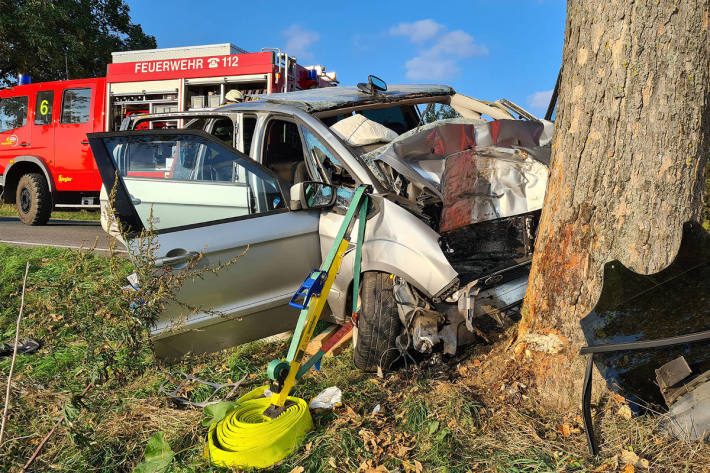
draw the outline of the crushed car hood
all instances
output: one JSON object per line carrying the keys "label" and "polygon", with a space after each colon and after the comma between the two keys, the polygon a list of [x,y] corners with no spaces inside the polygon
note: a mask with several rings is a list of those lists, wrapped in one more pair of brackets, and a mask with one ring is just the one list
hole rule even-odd
{"label": "crushed car hood", "polygon": [[458,118],[439,121],[425,125],[401,135],[386,146],[362,155],[362,159],[376,167],[378,162],[385,163],[418,187],[429,192],[443,202],[443,208],[440,231],[446,231],[470,224],[529,212],[541,209],[547,184],[550,152],[549,145],[541,146],[544,125],[538,121],[498,120],[489,122]]}

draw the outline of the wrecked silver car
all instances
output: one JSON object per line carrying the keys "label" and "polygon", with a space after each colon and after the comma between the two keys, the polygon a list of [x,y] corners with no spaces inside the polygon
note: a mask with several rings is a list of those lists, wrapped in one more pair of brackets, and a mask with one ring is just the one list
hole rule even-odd
{"label": "wrecked silver car", "polygon": [[[236,264],[185,285],[179,296],[186,306],[200,308],[189,315],[181,305],[168,308],[154,330],[158,355],[178,356],[187,352],[212,351],[292,329],[299,312],[287,304],[306,274],[317,267],[330,248],[356,185],[371,185],[372,192],[362,254],[362,281],[354,360],[361,369],[387,368],[406,351],[455,353],[459,344],[473,340],[481,319],[500,322],[508,309],[518,306],[525,292],[535,233],[547,183],[552,123],[536,118],[508,101],[486,103],[458,94],[449,86],[399,85],[375,88],[372,82],[355,87],[335,87],[253,97],[251,101],[202,112],[185,112],[132,118],[123,124],[124,132],[90,134],[90,141],[105,187],[111,190],[118,175],[116,217],[136,233],[151,226],[159,243],[156,263],[180,268],[201,253],[200,265],[216,265],[247,251]],[[352,282],[354,251],[345,254],[343,265],[327,299],[332,319],[341,324],[352,318],[347,301]],[[325,209],[300,205],[299,193],[307,181],[323,182],[338,187],[336,204]],[[451,117],[424,123],[438,107],[448,107]],[[161,123],[162,130],[132,130],[143,122]]]}

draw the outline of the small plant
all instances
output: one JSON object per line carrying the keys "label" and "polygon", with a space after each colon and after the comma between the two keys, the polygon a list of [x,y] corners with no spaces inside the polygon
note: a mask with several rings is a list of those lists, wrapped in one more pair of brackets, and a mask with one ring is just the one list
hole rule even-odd
{"label": "small plant", "polygon": [[[25,250],[7,247],[1,249],[0,266],[0,332],[5,338],[14,334],[18,295],[17,276],[22,259],[31,261],[25,310],[28,315],[20,334],[42,341],[43,346],[36,356],[20,356],[17,361],[7,437],[0,460],[0,471],[10,471],[11,465],[23,464],[31,456],[36,445],[20,440],[28,428],[41,438],[49,431],[51,423],[41,422],[45,418],[53,418],[67,427],[70,441],[82,449],[81,458],[72,460],[89,469],[114,460],[93,439],[103,434],[96,428],[105,411],[120,406],[122,401],[114,397],[115,393],[158,365],[152,354],[151,330],[160,314],[168,307],[183,307],[187,318],[200,309],[180,304],[179,293],[185,281],[201,277],[207,272],[216,272],[236,262],[237,258],[219,266],[200,266],[200,256],[180,270],[152,265],[158,243],[155,232],[150,228],[130,240],[131,260],[127,261],[116,252],[117,241],[111,241],[108,258],[96,255],[91,247],[73,251],[51,249]],[[133,271],[140,283],[130,288],[126,277]],[[119,228],[110,210],[109,221],[111,228]],[[7,361],[0,360],[0,372],[7,372]],[[129,242],[128,234],[121,230],[120,239]],[[70,387],[70,396],[56,395]],[[62,457],[65,452],[53,450],[52,455]],[[115,187],[110,194],[111,204],[115,199]],[[54,447],[49,441],[43,449],[50,450]],[[62,409],[54,415],[58,403]],[[51,414],[39,417],[39,411]]]}

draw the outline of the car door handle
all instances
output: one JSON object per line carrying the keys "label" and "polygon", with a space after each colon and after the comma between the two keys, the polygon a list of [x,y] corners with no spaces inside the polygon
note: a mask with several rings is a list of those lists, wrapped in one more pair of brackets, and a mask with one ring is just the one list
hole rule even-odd
{"label": "car door handle", "polygon": [[165,257],[155,259],[154,266],[158,267],[165,266],[171,266],[180,264],[185,263],[200,256],[200,252],[190,251],[182,249],[175,249],[170,251],[169,251]]}
{"label": "car door handle", "polygon": [[30,144],[32,143],[27,142],[23,142],[19,145],[25,147],[32,145]]}
{"label": "car door handle", "polygon": [[84,140],[80,142],[81,144],[88,145],[89,143],[89,141],[88,140]]}

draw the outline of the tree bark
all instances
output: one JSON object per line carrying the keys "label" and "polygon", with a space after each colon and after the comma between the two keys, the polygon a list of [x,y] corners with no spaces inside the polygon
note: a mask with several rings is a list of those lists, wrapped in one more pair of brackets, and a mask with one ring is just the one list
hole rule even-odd
{"label": "tree bark", "polygon": [[[671,263],[679,246],[684,221],[700,219],[705,168],[710,142],[710,48],[708,32],[710,0],[674,2],[611,0],[600,2],[568,0],[563,65],[553,141],[551,173],[517,340],[536,349],[535,338],[542,335],[560,344],[540,360],[537,379],[547,378],[548,393],[560,394],[560,385],[569,387],[579,372],[569,366],[578,366],[578,349],[584,342],[579,322],[594,306],[601,290],[603,264],[615,259],[637,272],[654,273]],[[551,366],[560,378],[550,383]],[[578,402],[579,390],[569,389],[574,395],[574,402]]]}

